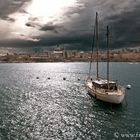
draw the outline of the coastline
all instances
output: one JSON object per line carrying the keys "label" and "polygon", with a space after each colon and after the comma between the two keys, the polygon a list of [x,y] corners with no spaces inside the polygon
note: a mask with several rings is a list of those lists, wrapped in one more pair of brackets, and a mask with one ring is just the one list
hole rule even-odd
{"label": "coastline", "polygon": [[[57,51],[37,52],[33,53],[21,53],[17,54],[17,53],[0,55],[0,63],[34,63],[59,62],[85,62],[96,61],[96,52],[92,53],[91,51],[76,51],[78,50],[64,51],[59,50]],[[124,49],[120,50],[114,50],[110,51],[109,57],[109,61],[112,62],[140,62],[140,49]],[[101,51],[98,58],[99,62],[106,62],[107,60],[106,51]]]}
{"label": "coastline", "polygon": [[[59,61],[0,61],[0,64],[9,63],[63,63],[61,62],[66,63],[82,62],[91,62],[88,60],[73,60],[75,61],[71,60],[65,60],[61,61],[57,60]],[[109,62],[122,62],[135,63],[140,63],[139,59],[137,62],[137,60],[133,61],[135,60],[127,60],[129,61],[124,60],[118,61],[119,60],[114,60]],[[106,61],[98,61],[101,62],[108,62]],[[94,60],[93,63],[95,62]]]}

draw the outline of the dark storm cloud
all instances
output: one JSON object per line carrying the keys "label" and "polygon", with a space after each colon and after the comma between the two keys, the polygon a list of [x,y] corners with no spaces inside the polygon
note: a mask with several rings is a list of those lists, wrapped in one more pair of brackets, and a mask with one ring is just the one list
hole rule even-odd
{"label": "dark storm cloud", "polygon": [[[49,23],[42,24],[38,17],[30,17],[27,23],[25,23],[26,27],[38,29],[36,30],[43,32],[43,35],[39,35],[35,37],[38,41],[34,41],[33,42],[34,38],[29,40],[21,39],[10,40],[1,42],[1,44],[9,46],[25,47],[26,46],[30,47],[31,46],[42,46],[50,48],[55,46],[59,44],[69,49],[80,49],[87,50],[91,49],[92,40],[94,23],[95,23],[95,13],[98,12],[99,14],[99,34],[100,48],[105,48],[106,46],[105,42],[106,38],[106,26],[109,25],[110,33],[110,48],[133,47],[140,46],[140,38],[139,40],[140,32],[140,15],[139,17],[140,9],[140,1],[138,0],[82,0],[77,0],[79,6],[68,8],[61,20],[63,21],[57,23],[57,22],[53,21]],[[4,5],[8,4],[8,8],[3,11],[0,16],[8,20],[14,21],[14,19],[8,19],[7,15],[11,12],[18,10],[18,7],[23,5],[28,0],[24,0],[8,1],[0,0],[0,1]],[[11,2],[14,6],[10,7]],[[4,6],[1,5],[0,8]],[[22,10],[26,12],[23,8]],[[12,8],[15,6],[16,8]]]}
{"label": "dark storm cloud", "polygon": [[5,20],[5,16],[6,17],[10,14],[15,12],[22,6],[27,2],[30,2],[32,0],[0,0],[0,18],[4,18]]}
{"label": "dark storm cloud", "polygon": [[35,21],[29,21],[31,22],[27,22],[25,25],[28,27],[31,27],[39,29],[41,31],[48,32],[49,31],[50,32],[57,33],[60,31],[57,31],[62,29],[62,27],[58,25],[53,25],[53,23],[49,23],[44,25],[40,25],[40,23]]}
{"label": "dark storm cloud", "polygon": [[[50,31],[58,33],[57,32],[57,28],[59,28],[59,26],[58,25],[48,24],[43,25],[43,26],[38,23],[37,23],[33,21],[29,21],[31,22],[27,22],[25,25],[28,27],[32,27],[39,28],[40,31]],[[60,26],[60,28],[61,28],[61,27]]]}
{"label": "dark storm cloud", "polygon": [[87,45],[90,40],[89,38],[90,38],[88,34],[87,35],[83,34],[85,35],[80,34],[82,35],[79,34],[78,36],[77,34],[73,32],[73,34],[69,35],[71,34],[66,34],[62,36],[53,36],[53,38],[50,37],[48,38],[43,39],[43,38],[39,41],[41,42],[37,42],[43,46],[44,43],[44,45],[47,44],[47,46],[55,46],[56,44],[65,45],[63,46],[70,44],[69,47],[71,44],[71,47],[76,49],[77,44],[82,44]]}
{"label": "dark storm cloud", "polygon": [[[106,47],[106,26],[109,25],[110,31],[110,39],[111,43],[110,46],[111,48],[132,47],[140,46],[140,38],[139,40],[140,32],[140,19],[139,15],[140,11],[139,6],[140,8],[140,1],[137,1],[127,0],[124,2],[123,0],[115,1],[109,0],[103,1],[105,0],[96,1],[98,0],[92,0],[84,1],[80,1],[84,3],[85,7],[84,9],[80,9],[78,10],[74,9],[69,12],[69,16],[73,15],[73,14],[78,12],[79,16],[71,25],[75,31],[82,30],[83,28],[83,33],[82,31],[77,34],[78,35],[84,36],[86,40],[91,40],[90,35],[94,34],[93,33],[93,28],[95,21],[95,12],[97,11],[99,14],[99,33],[100,45],[101,49]],[[92,41],[84,41],[84,43],[83,44],[83,39],[82,37],[80,42],[80,40],[78,40],[80,45],[81,43],[81,49],[84,45],[84,49],[90,48],[91,42]],[[86,35],[88,31],[89,29],[89,33],[88,36]]]}
{"label": "dark storm cloud", "polygon": [[[60,35],[64,36],[62,34],[66,32],[65,28],[63,27],[63,25],[56,25],[52,23],[48,23],[46,25],[44,25],[40,28],[40,31],[45,31],[45,32],[48,32],[48,31],[56,34],[60,33]],[[62,33],[62,34],[61,34]]]}
{"label": "dark storm cloud", "polygon": [[[99,14],[99,30],[100,48],[106,48],[106,26],[109,25],[110,31],[110,46],[112,49],[114,48],[131,47],[135,47],[140,46],[140,38],[139,40],[140,32],[140,17],[139,15],[140,11],[139,6],[140,8],[140,1],[136,0],[135,1],[129,0],[124,1],[122,0],[115,1],[109,0],[87,0],[82,0],[78,2],[81,2],[84,6],[85,8],[70,9],[66,14],[70,18],[72,22],[69,24],[64,24],[64,26],[67,32],[66,35],[61,36],[61,38],[57,38],[55,39],[59,41],[59,43],[63,44],[62,41],[66,44],[71,44],[71,46],[74,46],[73,43],[76,44],[85,50],[91,48],[92,37],[93,33],[93,28],[95,21],[95,16],[96,10]],[[74,19],[72,17],[76,15],[77,15]]]}
{"label": "dark storm cloud", "polygon": [[125,12],[120,15],[113,16],[108,18],[110,26],[111,26],[112,32],[112,44],[116,46],[114,47],[131,47],[140,46],[140,16],[139,17],[140,10],[139,8],[140,4],[135,7],[135,10],[131,11],[129,11]]}
{"label": "dark storm cloud", "polygon": [[[13,47],[14,48],[15,47],[20,48],[29,47],[33,48],[31,47],[38,45],[39,46],[41,46],[35,43],[37,42],[33,40],[35,39],[35,40],[38,38],[32,38],[30,39],[26,40],[28,39],[24,40],[26,39],[14,39],[2,40],[0,43],[1,46],[9,47]],[[25,37],[27,37],[23,34],[19,35]]]}
{"label": "dark storm cloud", "polygon": [[[81,47],[85,50],[87,50],[86,46],[87,47],[88,47],[87,44],[91,44],[91,35],[87,33],[88,34],[79,34],[79,32],[71,31],[71,32],[59,35],[60,34],[50,35],[46,37],[45,36],[37,37],[33,37],[35,38],[28,40],[20,39],[16,40],[18,39],[13,39],[5,41],[6,40],[1,41],[1,43],[0,44],[3,45],[10,47],[18,47],[20,48],[36,46],[36,47],[43,46],[49,48],[47,49],[52,49],[52,47],[54,47],[58,45],[62,45],[63,46],[67,48],[65,49],[79,49],[80,51]],[[33,41],[33,39],[37,39],[40,41]],[[21,34],[20,36],[22,37],[23,35],[23,37],[26,36]]]}
{"label": "dark storm cloud", "polygon": [[42,27],[39,29],[42,31],[56,31],[56,27],[53,25],[46,25]]}

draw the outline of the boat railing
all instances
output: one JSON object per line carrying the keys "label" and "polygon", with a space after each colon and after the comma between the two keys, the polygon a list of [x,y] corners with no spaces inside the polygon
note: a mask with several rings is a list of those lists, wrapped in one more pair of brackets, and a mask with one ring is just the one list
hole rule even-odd
{"label": "boat railing", "polygon": [[125,92],[125,88],[123,86],[119,85],[118,84],[118,89],[122,91],[124,94]]}
{"label": "boat railing", "polygon": [[107,92],[106,89],[100,88],[96,88],[96,90],[100,92],[105,93]]}

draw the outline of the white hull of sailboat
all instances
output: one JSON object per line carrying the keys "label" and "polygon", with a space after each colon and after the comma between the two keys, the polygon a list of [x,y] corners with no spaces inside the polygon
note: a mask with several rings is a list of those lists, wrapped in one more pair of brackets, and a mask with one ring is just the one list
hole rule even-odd
{"label": "white hull of sailboat", "polygon": [[96,98],[97,99],[101,100],[102,101],[115,104],[119,104],[122,103],[123,100],[125,96],[125,89],[123,87],[119,87],[118,90],[112,91],[107,91],[107,92],[103,89],[96,89],[92,87],[92,82],[90,82],[86,81],[86,86],[89,94]]}

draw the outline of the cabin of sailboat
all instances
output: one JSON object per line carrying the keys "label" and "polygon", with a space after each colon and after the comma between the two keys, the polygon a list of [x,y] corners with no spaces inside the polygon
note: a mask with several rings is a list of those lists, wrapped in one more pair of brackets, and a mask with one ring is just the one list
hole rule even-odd
{"label": "cabin of sailboat", "polygon": [[[109,83],[108,82],[107,80],[103,80],[102,78],[101,80],[94,80],[94,81],[92,81],[93,87],[95,87],[96,88],[97,87],[97,88],[105,89],[107,91],[117,90],[117,83],[115,81],[109,81]],[[108,85],[108,84],[110,84]]]}

